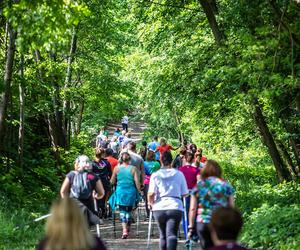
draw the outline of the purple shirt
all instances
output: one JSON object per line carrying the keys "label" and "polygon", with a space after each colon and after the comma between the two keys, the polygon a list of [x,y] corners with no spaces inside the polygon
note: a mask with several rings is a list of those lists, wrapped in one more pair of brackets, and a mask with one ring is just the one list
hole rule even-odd
{"label": "purple shirt", "polygon": [[228,244],[218,246],[214,246],[207,249],[209,250],[249,250],[249,249],[237,244],[238,243],[226,243]]}

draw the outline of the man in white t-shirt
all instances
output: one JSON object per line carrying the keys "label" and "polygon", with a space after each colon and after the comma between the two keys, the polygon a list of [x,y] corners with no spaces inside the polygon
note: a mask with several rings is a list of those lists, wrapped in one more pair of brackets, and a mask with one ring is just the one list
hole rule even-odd
{"label": "man in white t-shirt", "polygon": [[128,131],[128,123],[129,119],[127,115],[126,115],[124,116],[123,117],[121,122],[122,124],[122,129],[126,131],[127,133]]}

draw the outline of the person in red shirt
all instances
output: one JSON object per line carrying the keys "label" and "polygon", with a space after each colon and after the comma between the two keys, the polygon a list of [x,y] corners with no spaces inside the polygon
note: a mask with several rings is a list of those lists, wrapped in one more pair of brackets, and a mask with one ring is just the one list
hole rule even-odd
{"label": "person in red shirt", "polygon": [[202,149],[200,148],[198,149],[197,150],[195,154],[195,158],[194,161],[196,166],[200,169],[200,171],[202,170],[207,160],[207,157],[202,155]]}
{"label": "person in red shirt", "polygon": [[107,149],[106,150],[106,160],[110,163],[112,172],[113,172],[115,167],[118,165],[118,161],[117,159],[113,157],[113,150],[109,148]]}
{"label": "person in red shirt", "polygon": [[155,150],[160,152],[160,160],[161,162],[163,153],[171,150],[177,150],[180,146],[180,145],[176,148],[172,147],[171,145],[167,144],[167,142],[165,138],[161,138],[160,141],[160,145],[156,148],[157,149]]}

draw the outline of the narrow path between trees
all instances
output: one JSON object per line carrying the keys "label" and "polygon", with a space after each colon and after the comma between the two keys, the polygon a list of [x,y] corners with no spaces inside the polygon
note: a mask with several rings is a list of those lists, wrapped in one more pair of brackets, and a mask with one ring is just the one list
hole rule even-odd
{"label": "narrow path between trees", "polygon": [[[132,139],[137,140],[142,140],[143,135],[143,131],[147,128],[147,126],[144,121],[131,121],[133,122],[129,122],[128,131],[130,131],[132,135]],[[106,127],[109,132],[109,137],[111,137],[116,129],[118,128],[122,131],[122,127],[120,122],[112,122],[114,123],[109,123]]]}
{"label": "narrow path between trees", "polygon": [[[146,219],[146,214],[145,207],[143,201],[139,205],[139,223],[137,223],[137,210],[134,215],[136,223],[132,224],[131,231],[127,240],[121,239],[122,231],[121,224],[119,221],[119,213],[116,214],[116,238],[114,234],[113,220],[104,219],[104,224],[100,226],[102,240],[107,244],[109,250],[138,249],[147,249],[148,223]],[[143,132],[146,128],[146,124],[142,121],[134,121],[129,123],[129,130],[132,134],[132,138],[137,141],[142,140]],[[152,221],[152,227],[153,229],[151,239],[151,249],[159,249],[159,235],[156,223]],[[180,238],[178,242],[178,247],[177,249],[181,250],[186,249],[184,243],[185,241],[182,226],[180,226]],[[121,124],[116,122],[117,123],[110,123],[107,125],[107,129],[109,132],[109,137],[112,136],[116,128],[121,128]],[[196,245],[193,249],[197,249]]]}

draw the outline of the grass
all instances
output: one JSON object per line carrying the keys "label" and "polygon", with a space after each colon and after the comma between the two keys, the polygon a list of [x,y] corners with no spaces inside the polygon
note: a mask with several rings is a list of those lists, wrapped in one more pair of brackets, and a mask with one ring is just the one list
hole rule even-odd
{"label": "grass", "polygon": [[1,242],[0,246],[0,250],[9,250],[14,249],[19,250],[23,250],[35,249],[36,244],[37,244],[39,239],[43,238],[44,226],[43,222],[39,222],[28,224],[32,216],[27,211],[23,210],[13,212],[12,208],[10,212],[6,206],[4,211],[3,206],[0,212],[0,242]]}

